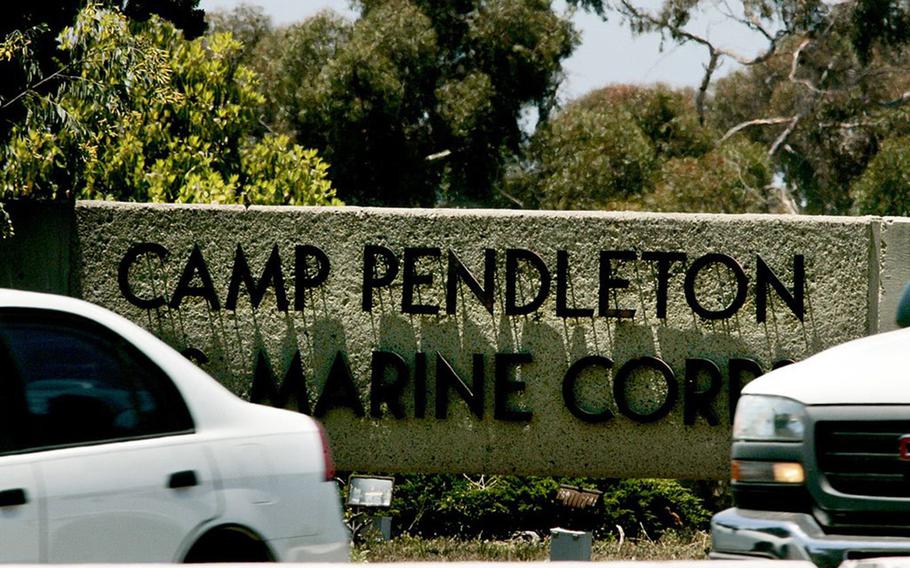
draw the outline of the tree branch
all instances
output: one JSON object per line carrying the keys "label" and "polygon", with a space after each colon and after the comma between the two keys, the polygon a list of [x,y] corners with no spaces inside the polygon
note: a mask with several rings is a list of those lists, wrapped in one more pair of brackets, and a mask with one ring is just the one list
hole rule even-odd
{"label": "tree branch", "polygon": [[5,109],[28,94],[34,91],[42,85],[62,75],[72,64],[68,64],[57,71],[35,83],[24,90],[8,101],[0,105],[0,111]]}
{"label": "tree branch", "polygon": [[771,146],[768,151],[768,157],[770,158],[774,156],[779,148],[786,140],[795,129],[798,124],[806,114],[806,111],[802,111],[791,118],[787,127],[778,137]]}
{"label": "tree branch", "polygon": [[794,117],[776,117],[770,118],[755,119],[743,122],[729,129],[721,138],[718,142],[718,145],[723,143],[734,135],[747,127],[783,124],[791,122]]}
{"label": "tree branch", "polygon": [[[806,38],[800,44],[794,52],[792,58],[791,69],[787,79],[794,83],[804,86],[811,92],[816,95],[829,94],[836,91],[821,89],[808,79],[797,78],[796,75],[803,50],[812,42],[812,38]],[[822,74],[819,82],[824,82],[833,68],[835,62],[833,57],[829,62]],[[844,91],[848,89],[841,89],[838,91]]]}
{"label": "tree branch", "polygon": [[739,23],[754,31],[758,32],[762,35],[769,41],[774,41],[774,37],[761,23],[760,19],[752,13],[746,13],[744,18],[735,15],[727,0],[723,0],[723,4],[725,8],[724,15],[730,19]]}
{"label": "tree branch", "polygon": [[799,208],[787,187],[782,185],[778,188],[780,195],[780,201],[787,214],[799,214]]}
{"label": "tree branch", "polygon": [[896,108],[901,106],[905,104],[910,101],[910,91],[906,91],[896,98],[889,101],[881,102],[877,103],[879,106],[887,108]]}
{"label": "tree branch", "polygon": [[789,81],[803,85],[813,92],[818,93],[819,91],[811,81],[804,79],[797,79],[796,76],[802,52],[811,42],[810,38],[804,39],[793,53],[791,67],[788,77]]}
{"label": "tree branch", "polygon": [[510,201],[514,203],[520,208],[525,208],[525,205],[523,201],[512,195],[503,189],[499,187],[498,191],[501,195]]}
{"label": "tree branch", "polygon": [[643,23],[651,28],[668,30],[673,36],[697,43],[709,49],[710,53],[728,57],[745,66],[751,66],[764,62],[776,53],[777,45],[782,38],[789,34],[783,29],[771,37],[766,30],[761,29],[769,38],[769,46],[765,51],[752,58],[746,57],[731,50],[718,47],[706,38],[686,30],[681,26],[672,24],[667,17],[660,18],[631,4],[628,0],[620,0],[621,7],[620,12],[631,18]]}
{"label": "tree branch", "polygon": [[853,122],[824,122],[817,124],[821,128],[828,129],[849,130],[857,128],[872,127],[880,127],[886,122],[880,118],[875,120],[861,120]]}
{"label": "tree branch", "polygon": [[703,126],[705,122],[705,118],[704,103],[707,92],[710,85],[711,78],[718,65],[720,54],[712,49],[710,53],[709,63],[705,66],[705,73],[699,86],[695,99],[695,105],[698,118],[699,124]]}

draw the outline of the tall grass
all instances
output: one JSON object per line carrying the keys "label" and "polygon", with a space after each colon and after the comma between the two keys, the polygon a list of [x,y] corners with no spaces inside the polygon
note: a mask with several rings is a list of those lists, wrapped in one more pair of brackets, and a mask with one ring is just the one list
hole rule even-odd
{"label": "tall grass", "polygon": [[[464,540],[452,538],[422,538],[403,536],[389,541],[371,540],[357,546],[352,553],[352,561],[359,562],[454,561],[543,561],[549,558],[550,538],[543,538],[537,541],[511,540],[500,541],[492,540]],[[707,533],[699,531],[686,534],[667,532],[658,541],[647,538],[602,540],[594,542],[591,558],[596,561],[639,560],[691,560],[706,559],[711,540]]]}

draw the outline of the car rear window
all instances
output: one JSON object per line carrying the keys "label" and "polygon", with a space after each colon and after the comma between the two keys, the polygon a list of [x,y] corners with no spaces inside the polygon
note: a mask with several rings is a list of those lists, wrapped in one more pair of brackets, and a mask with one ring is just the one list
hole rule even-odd
{"label": "car rear window", "polygon": [[136,348],[109,330],[87,319],[40,310],[15,310],[0,313],[0,343],[13,373],[3,373],[15,378],[11,389],[20,393],[16,398],[25,405],[24,413],[27,427],[16,442],[6,442],[22,449],[37,449],[148,437],[192,431],[193,425],[189,413],[178,392],[164,372]]}

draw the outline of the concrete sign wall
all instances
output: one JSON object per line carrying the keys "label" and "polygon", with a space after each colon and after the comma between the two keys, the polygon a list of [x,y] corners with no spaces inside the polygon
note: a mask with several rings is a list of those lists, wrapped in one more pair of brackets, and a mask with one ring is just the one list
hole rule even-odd
{"label": "concrete sign wall", "polygon": [[[362,471],[487,472],[635,477],[727,478],[729,419],[741,385],[764,371],[880,328],[879,304],[889,309],[909,267],[910,229],[902,220],[847,218],[324,208],[199,207],[80,203],[75,209],[68,245],[57,245],[68,272],[43,281],[65,282],[69,292],[105,306],[146,327],[189,356],[234,391],[253,400],[315,414],[326,424],[339,468]],[[38,230],[6,245],[7,256],[42,238],[60,239]],[[7,268],[8,285],[28,283]]]}

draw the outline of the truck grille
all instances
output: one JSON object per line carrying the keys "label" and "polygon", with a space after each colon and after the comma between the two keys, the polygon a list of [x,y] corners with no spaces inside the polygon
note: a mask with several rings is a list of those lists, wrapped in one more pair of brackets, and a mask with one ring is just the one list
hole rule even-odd
{"label": "truck grille", "polygon": [[910,463],[899,460],[899,438],[910,432],[910,420],[896,421],[824,421],[816,423],[816,456],[820,471],[834,489],[844,494],[883,497],[910,497]]}

